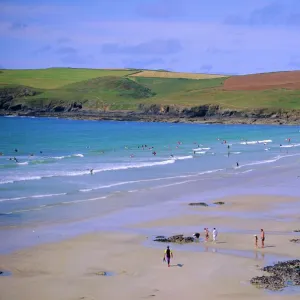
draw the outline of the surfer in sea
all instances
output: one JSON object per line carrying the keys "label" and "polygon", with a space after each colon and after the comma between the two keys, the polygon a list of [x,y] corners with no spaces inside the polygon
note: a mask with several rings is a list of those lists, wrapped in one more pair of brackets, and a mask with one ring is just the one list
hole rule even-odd
{"label": "surfer in sea", "polygon": [[93,169],[91,169],[90,172],[91,175],[93,175]]}

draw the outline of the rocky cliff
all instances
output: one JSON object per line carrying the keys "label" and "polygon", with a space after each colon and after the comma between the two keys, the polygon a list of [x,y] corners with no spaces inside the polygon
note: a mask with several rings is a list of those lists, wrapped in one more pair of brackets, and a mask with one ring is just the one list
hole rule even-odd
{"label": "rocky cliff", "polygon": [[254,123],[263,124],[300,124],[300,110],[284,110],[280,109],[276,110],[272,109],[236,110],[225,108],[218,105],[203,105],[192,107],[184,107],[173,105],[163,105],[155,104],[147,105],[141,103],[136,111],[97,110],[89,108],[85,108],[84,103],[78,102],[68,102],[60,101],[50,102],[44,105],[39,101],[21,101],[19,100],[38,95],[39,91],[26,87],[20,87],[16,88],[7,88],[1,89],[0,98],[0,115],[38,116],[45,117],[55,117],[85,119],[142,121],[155,122],[192,122],[215,123],[229,123],[250,124]]}

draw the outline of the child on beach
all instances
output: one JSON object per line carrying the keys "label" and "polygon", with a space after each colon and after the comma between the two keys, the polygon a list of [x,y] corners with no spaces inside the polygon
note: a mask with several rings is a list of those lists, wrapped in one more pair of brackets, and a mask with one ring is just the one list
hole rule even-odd
{"label": "child on beach", "polygon": [[258,245],[258,236],[256,235],[254,235],[255,246],[257,249]]}
{"label": "child on beach", "polygon": [[170,262],[172,257],[173,259],[173,254],[168,245],[167,248],[164,252],[164,254],[163,261],[167,261],[168,265],[169,268],[170,266]]}
{"label": "child on beach", "polygon": [[208,242],[209,236],[209,232],[208,228],[204,228],[205,234],[205,242]]}

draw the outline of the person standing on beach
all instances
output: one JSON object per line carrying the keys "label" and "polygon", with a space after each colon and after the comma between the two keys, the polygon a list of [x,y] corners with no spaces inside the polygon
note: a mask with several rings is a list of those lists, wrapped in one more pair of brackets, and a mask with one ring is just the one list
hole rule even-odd
{"label": "person standing on beach", "polygon": [[168,265],[169,268],[170,266],[170,262],[172,257],[173,259],[173,254],[168,245],[167,248],[164,252],[164,255],[163,260],[166,261],[167,261]]}
{"label": "person standing on beach", "polygon": [[216,228],[214,228],[213,231],[213,241],[216,242],[217,238],[218,232]]}
{"label": "person standing on beach", "polygon": [[205,234],[205,242],[208,242],[209,236],[209,232],[208,228],[204,228]]}
{"label": "person standing on beach", "polygon": [[265,237],[265,233],[263,229],[261,229],[261,248],[264,248]]}

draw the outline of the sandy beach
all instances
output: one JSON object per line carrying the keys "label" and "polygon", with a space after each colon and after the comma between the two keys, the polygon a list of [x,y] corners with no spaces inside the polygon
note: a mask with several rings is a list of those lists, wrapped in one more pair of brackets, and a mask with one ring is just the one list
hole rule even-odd
{"label": "sandy beach", "polygon": [[[299,246],[288,241],[297,234],[291,231],[299,226],[299,218],[291,212],[284,214],[283,210],[277,212],[283,220],[262,218],[261,213],[270,212],[279,203],[300,204],[297,197],[250,195],[222,198],[226,205],[209,207],[189,207],[183,215],[130,225],[132,232],[99,232],[83,235],[60,242],[44,244],[15,252],[11,254],[0,256],[0,269],[10,271],[13,275],[0,278],[1,300],[54,299],[60,300],[73,299],[123,299],[127,300],[152,298],[159,299],[200,299],[298,299],[299,294],[286,292],[270,293],[252,286],[249,281],[254,276],[263,275],[259,269],[267,264],[279,260],[299,257]],[[220,231],[217,243],[199,241],[190,245],[170,245],[174,253],[171,269],[162,261],[165,244],[154,243],[151,235],[134,233],[134,228],[141,230],[145,229],[149,232],[193,234],[192,230],[200,224],[205,224],[210,228],[215,225]],[[253,231],[259,233],[260,226],[266,229],[266,247],[262,249],[254,247]],[[242,218],[247,211],[257,213],[257,218]],[[202,214],[203,210],[212,211],[216,216]],[[229,211],[239,213],[236,215],[225,215]],[[108,276],[103,276],[101,272],[107,272]],[[203,229],[199,229],[203,238]],[[217,215],[223,212],[224,216]],[[287,223],[286,218],[291,218]]]}

